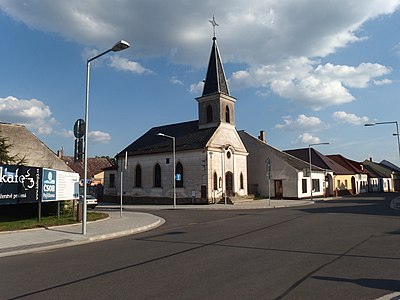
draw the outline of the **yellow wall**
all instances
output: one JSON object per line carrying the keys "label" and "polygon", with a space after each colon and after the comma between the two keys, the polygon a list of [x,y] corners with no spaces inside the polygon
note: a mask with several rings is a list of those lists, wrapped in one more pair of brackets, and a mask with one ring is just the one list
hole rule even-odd
{"label": "yellow wall", "polygon": [[349,190],[347,191],[352,191],[352,186],[351,181],[353,176],[354,178],[354,175],[335,175],[333,181],[334,191],[338,190],[342,191]]}

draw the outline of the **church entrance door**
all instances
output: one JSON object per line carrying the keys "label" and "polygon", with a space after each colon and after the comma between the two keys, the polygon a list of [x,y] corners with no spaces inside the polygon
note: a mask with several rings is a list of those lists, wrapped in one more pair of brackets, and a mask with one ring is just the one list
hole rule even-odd
{"label": "church entrance door", "polygon": [[228,197],[231,196],[233,196],[233,173],[231,172],[227,172],[226,175],[226,193]]}

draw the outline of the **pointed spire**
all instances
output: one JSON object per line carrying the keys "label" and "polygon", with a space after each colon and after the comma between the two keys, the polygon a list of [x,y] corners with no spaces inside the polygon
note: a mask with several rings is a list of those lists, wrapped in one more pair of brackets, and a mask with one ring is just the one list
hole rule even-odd
{"label": "pointed spire", "polygon": [[213,20],[209,22],[213,25],[213,31],[214,35],[213,39],[213,43],[209,62],[202,96],[203,96],[215,93],[223,93],[229,96],[229,91],[224,71],[218,48],[216,41],[215,32],[215,26],[219,26],[218,25],[215,20],[215,18],[213,15]]}

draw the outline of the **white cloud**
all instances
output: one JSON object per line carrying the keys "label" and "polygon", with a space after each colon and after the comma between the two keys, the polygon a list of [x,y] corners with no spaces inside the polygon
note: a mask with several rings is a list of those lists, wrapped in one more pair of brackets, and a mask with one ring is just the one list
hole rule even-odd
{"label": "white cloud", "polygon": [[319,143],[321,142],[320,138],[314,136],[309,133],[304,133],[300,135],[299,135],[294,144],[310,144]]}
{"label": "white cloud", "polygon": [[94,143],[107,144],[111,141],[111,135],[108,133],[103,132],[99,131],[91,131],[90,133],[89,131],[88,139],[92,142]]}
{"label": "white cloud", "polygon": [[[382,15],[394,13],[400,7],[400,0],[371,0],[367,1],[351,0],[322,1],[318,0],[289,0],[285,1],[267,0],[220,0],[217,7],[212,1],[183,2],[178,0],[132,1],[128,0],[110,1],[104,0],[90,1],[74,0],[64,1],[44,0],[40,1],[2,0],[0,6],[2,10],[15,19],[23,22],[32,28],[53,32],[90,48],[107,49],[116,42],[114,37],[120,37],[130,42],[132,47],[122,53],[124,57],[132,56],[137,60],[162,56],[173,63],[195,66],[204,66],[211,41],[212,28],[208,21],[211,11],[215,14],[218,24],[217,37],[225,62],[238,62],[247,67],[234,73],[229,81],[232,88],[257,88],[259,95],[269,95],[261,89],[270,90],[283,98],[298,102],[317,110],[327,106],[341,105],[356,100],[349,89],[364,88],[372,84],[390,84],[390,80],[381,77],[390,73],[391,69],[379,64],[364,62],[357,66],[335,65],[331,63],[320,65],[317,59],[323,58],[352,43],[359,43],[366,39],[362,34],[362,27],[366,22]],[[111,67],[139,74],[147,74],[151,71],[134,61],[116,56],[110,56]],[[191,85],[189,90],[193,93],[199,92],[201,83]],[[239,37],[246,37],[243,43]],[[397,52],[398,46],[392,50]]]}
{"label": "white cloud", "polygon": [[0,98],[0,119],[4,122],[14,123],[21,124],[27,126],[31,130],[37,133],[44,135],[48,135],[52,133],[53,127],[56,123],[55,119],[51,117],[52,113],[49,107],[45,105],[42,101],[35,99],[26,100],[22,99],[18,99],[12,96],[9,96],[5,98]]}
{"label": "white cloud", "polygon": [[190,93],[194,94],[198,94],[202,93],[204,85],[204,82],[203,81],[199,81],[198,83],[191,84],[189,90]]}
{"label": "white cloud", "polygon": [[[278,64],[266,65],[235,72],[229,82],[231,87],[238,88],[244,88],[253,87],[270,89],[275,93],[282,97],[290,100],[299,102],[312,108],[317,111],[323,107],[345,104],[354,101],[354,97],[347,88],[365,88],[370,84],[380,84],[376,79],[391,72],[391,69],[378,64],[363,63],[356,67],[329,64],[321,65],[305,57],[288,59],[283,61]],[[386,84],[391,82],[384,79],[379,81]]]}
{"label": "white cloud", "polygon": [[369,118],[365,116],[361,117],[356,116],[355,114],[347,113],[343,111],[337,111],[333,114],[333,118],[338,121],[355,125],[362,125],[369,122]]}
{"label": "white cloud", "polygon": [[334,65],[330,63],[326,63],[328,64],[318,66],[315,70],[316,75],[323,80],[336,80],[342,83],[343,85],[354,88],[365,88],[371,83],[371,79],[385,75],[391,72],[391,69],[386,67],[379,64],[363,63],[356,67],[347,66],[343,65]]}
{"label": "white cloud", "polygon": [[110,66],[115,69],[119,70],[133,72],[131,73],[138,74],[149,74],[154,73],[150,70],[145,68],[138,63],[133,61],[128,60],[128,59],[117,56],[110,56]]}
{"label": "white cloud", "polygon": [[381,80],[375,80],[373,81],[376,86],[386,85],[388,84],[392,84],[393,82],[393,81],[388,79],[385,79]]}
{"label": "white cloud", "polygon": [[73,131],[71,130],[62,129],[62,130],[56,133],[61,136],[62,136],[62,137],[75,139],[75,137]]}
{"label": "white cloud", "polygon": [[[289,0],[285,1],[267,0],[220,0],[216,7],[214,2],[194,1],[189,2],[156,0],[152,2],[124,0],[115,1],[97,0],[95,6],[93,1],[72,0],[66,1],[43,0],[39,1],[11,0],[1,0],[0,8],[15,19],[23,22],[33,28],[57,33],[68,39],[90,47],[106,49],[115,43],[115,36],[130,41],[136,57],[168,56],[174,62],[202,66],[207,56],[204,40],[210,40],[212,29],[207,20],[212,17],[210,12],[214,13],[218,22],[217,35],[221,40],[224,56],[229,60],[255,65],[267,65],[288,57],[324,57],[349,44],[363,40],[364,36],[359,36],[362,25],[367,21],[383,14],[392,14],[399,6],[399,0],[371,0],[367,1],[351,0],[324,1],[316,0]],[[238,46],[238,37],[245,37],[245,41]]]}
{"label": "white cloud", "polygon": [[184,85],[183,81],[179,80],[177,76],[173,76],[172,78],[171,76],[170,82],[174,85]]}
{"label": "white cloud", "polygon": [[315,131],[323,129],[327,127],[327,125],[322,122],[318,117],[311,116],[309,117],[303,114],[299,115],[298,115],[297,119],[293,120],[291,116],[287,116],[283,117],[284,121],[284,124],[279,124],[275,125],[275,128],[280,129],[287,131],[302,130],[308,130]]}

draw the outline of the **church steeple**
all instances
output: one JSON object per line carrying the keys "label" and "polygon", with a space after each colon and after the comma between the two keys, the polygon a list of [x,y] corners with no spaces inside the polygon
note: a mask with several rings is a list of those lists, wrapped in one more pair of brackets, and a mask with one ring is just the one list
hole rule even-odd
{"label": "church steeple", "polygon": [[214,31],[213,42],[208,67],[205,81],[202,96],[197,98],[198,103],[199,125],[200,129],[220,126],[222,124],[229,126],[235,126],[235,119],[234,106],[236,99],[230,96],[221,58],[216,41],[215,32],[215,26],[218,26],[214,17],[210,21],[213,26],[213,33]]}
{"label": "church steeple", "polygon": [[216,42],[216,38],[214,35],[213,39],[213,43],[209,62],[205,81],[202,96],[209,95],[215,93],[223,93],[229,96],[229,91],[223,67],[220,56],[218,47]]}

